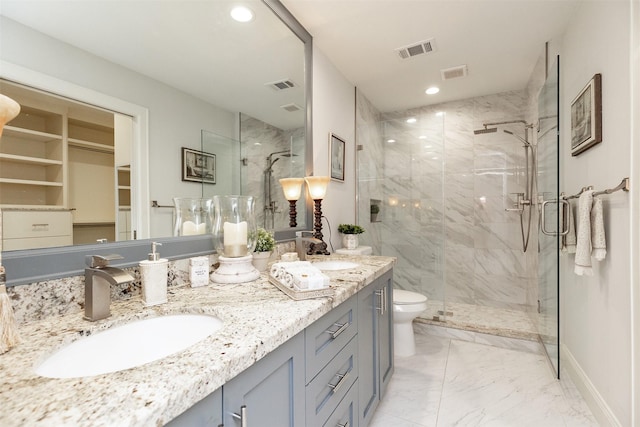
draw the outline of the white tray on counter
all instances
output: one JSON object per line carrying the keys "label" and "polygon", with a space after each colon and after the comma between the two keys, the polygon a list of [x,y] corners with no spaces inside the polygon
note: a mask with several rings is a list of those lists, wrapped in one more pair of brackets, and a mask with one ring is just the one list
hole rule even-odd
{"label": "white tray on counter", "polygon": [[299,290],[291,288],[281,282],[269,274],[268,278],[270,283],[271,283],[291,298],[295,300],[314,299],[312,298],[330,297],[334,295],[334,291],[333,288],[329,287],[321,289]]}

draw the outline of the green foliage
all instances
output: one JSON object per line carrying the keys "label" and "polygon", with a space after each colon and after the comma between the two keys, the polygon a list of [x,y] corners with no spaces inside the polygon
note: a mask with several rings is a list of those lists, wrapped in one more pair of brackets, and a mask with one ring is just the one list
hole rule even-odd
{"label": "green foliage", "polygon": [[343,234],[361,234],[365,232],[364,228],[358,225],[350,224],[340,224],[338,227],[338,231]]}
{"label": "green foliage", "polygon": [[276,242],[273,234],[267,231],[263,228],[257,228],[257,234],[255,252],[268,252],[273,250],[275,246]]}
{"label": "green foliage", "polygon": [[371,204],[370,207],[370,213],[373,214],[378,214],[380,210],[380,208],[378,204]]}

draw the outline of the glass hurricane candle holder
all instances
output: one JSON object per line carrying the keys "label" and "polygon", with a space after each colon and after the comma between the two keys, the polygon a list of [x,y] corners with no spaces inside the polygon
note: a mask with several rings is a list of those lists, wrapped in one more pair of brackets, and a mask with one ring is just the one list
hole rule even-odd
{"label": "glass hurricane candle holder", "polygon": [[175,218],[173,236],[183,236],[209,234],[213,232],[213,199],[209,198],[183,198],[177,197],[173,199],[175,210]]}
{"label": "glass hurricane candle holder", "polygon": [[257,227],[254,210],[254,198],[250,196],[214,196],[213,200],[214,206],[214,245],[218,254],[218,260],[220,264],[217,270],[212,273],[211,277],[214,282],[221,283],[243,283],[257,279],[260,274],[252,264],[252,253],[256,247]]}
{"label": "glass hurricane candle holder", "polygon": [[253,252],[256,242],[257,227],[254,210],[254,198],[251,196],[214,196],[213,200],[214,204],[215,219],[214,226],[214,242],[217,253],[222,256],[232,258],[245,256]]}

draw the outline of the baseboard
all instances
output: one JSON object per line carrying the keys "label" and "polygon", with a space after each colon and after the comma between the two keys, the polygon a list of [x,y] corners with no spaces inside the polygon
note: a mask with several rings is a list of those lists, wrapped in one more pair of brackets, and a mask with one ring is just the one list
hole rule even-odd
{"label": "baseboard", "polygon": [[561,344],[560,350],[561,356],[561,363],[564,371],[569,375],[571,380],[580,393],[587,404],[593,415],[600,424],[604,426],[609,426],[622,427],[622,425],[618,420],[598,391],[571,353],[564,344]]}

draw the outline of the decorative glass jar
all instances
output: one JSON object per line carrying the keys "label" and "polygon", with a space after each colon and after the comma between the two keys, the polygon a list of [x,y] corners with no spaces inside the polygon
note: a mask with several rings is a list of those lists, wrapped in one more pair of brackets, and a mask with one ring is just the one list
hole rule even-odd
{"label": "decorative glass jar", "polygon": [[213,232],[214,236],[214,245],[218,255],[230,258],[235,258],[250,255],[254,250],[256,243],[257,227],[254,209],[254,198],[251,196],[234,196],[214,196],[213,200],[215,215],[215,219]]}
{"label": "decorative glass jar", "polygon": [[173,236],[182,236],[208,234],[213,233],[213,199],[209,198],[185,198],[177,197],[173,199],[175,207],[175,218]]}

